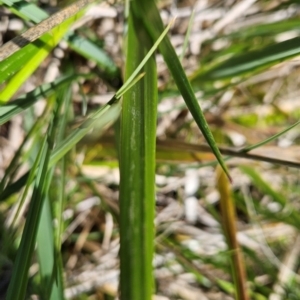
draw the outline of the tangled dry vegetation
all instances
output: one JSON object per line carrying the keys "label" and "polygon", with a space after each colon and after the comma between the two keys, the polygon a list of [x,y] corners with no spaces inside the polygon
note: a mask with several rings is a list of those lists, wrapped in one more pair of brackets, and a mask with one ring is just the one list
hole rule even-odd
{"label": "tangled dry vegetation", "polygon": [[[295,127],[271,142],[246,153],[239,150],[267,139],[298,121],[300,113],[299,101],[299,56],[275,63],[268,62],[255,65],[255,60],[244,56],[245,64],[234,62],[226,70],[233,75],[213,78],[206,71],[235,55],[258,54],[253,52],[298,36],[300,8],[296,1],[256,1],[250,0],[232,1],[193,0],[171,1],[158,1],[161,16],[166,25],[174,16],[176,21],[170,32],[170,39],[178,55],[183,54],[182,61],[210,127],[223,154],[232,158],[227,161],[233,181],[231,188],[237,211],[238,241],[243,250],[251,299],[300,299],[299,280],[300,217],[299,210],[299,128]],[[156,55],[158,70],[159,104],[158,108],[156,189],[156,251],[154,265],[156,291],[153,300],[177,299],[232,299],[232,283],[228,248],[221,226],[220,208],[214,157],[204,144],[204,140],[176,88],[160,53]],[[83,139],[71,153],[66,175],[66,206],[63,213],[64,224],[62,249],[65,281],[65,295],[67,299],[116,299],[118,294],[119,269],[118,198],[119,173],[115,143],[115,126],[100,134],[95,130]],[[72,97],[73,119],[67,127],[73,128],[87,112],[106,103],[121,84],[124,65],[124,3],[110,1],[93,6],[73,29],[77,34],[91,39],[104,50],[111,68],[81,56],[62,41],[23,85],[14,97],[27,93],[42,84],[53,81],[66,70],[71,69],[84,74],[97,73],[91,78],[82,78],[72,84]],[[26,136],[31,125],[44,111],[46,105],[44,100],[36,103],[30,110],[16,116],[0,127],[0,164],[2,176]],[[3,44],[30,25],[13,15],[7,8],[1,7],[0,31]],[[1,241],[2,254],[1,293],[5,294],[11,272],[11,254]],[[0,204],[4,232],[10,226],[16,203],[12,195]],[[60,4],[52,1],[39,1],[39,5],[49,13],[56,11]],[[14,181],[28,171],[28,164],[23,163],[14,176]],[[26,203],[15,226],[20,229],[26,217]],[[34,260],[30,270],[30,277],[35,275],[39,265]],[[249,68],[243,73],[235,70],[239,68]],[[52,192],[55,196],[55,183],[51,183]]]}

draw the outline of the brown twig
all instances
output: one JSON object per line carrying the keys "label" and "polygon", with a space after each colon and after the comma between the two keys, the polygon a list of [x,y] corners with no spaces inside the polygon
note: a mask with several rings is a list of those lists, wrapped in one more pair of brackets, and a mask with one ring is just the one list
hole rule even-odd
{"label": "brown twig", "polygon": [[[260,161],[281,165],[294,168],[300,168],[300,163],[292,161],[284,160],[256,154],[252,154],[247,152],[243,149],[235,150],[235,149],[219,146],[218,145],[219,151],[220,149],[221,154],[230,156],[235,157]],[[183,150],[191,152],[211,152],[210,146],[205,144],[194,144],[178,141],[168,139],[163,141],[158,139],[157,144],[160,148],[169,149]]]}

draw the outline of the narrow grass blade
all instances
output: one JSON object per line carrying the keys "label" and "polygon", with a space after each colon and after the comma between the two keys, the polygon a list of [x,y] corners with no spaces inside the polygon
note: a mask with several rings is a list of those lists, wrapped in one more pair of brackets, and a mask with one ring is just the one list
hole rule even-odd
{"label": "narrow grass blade", "polygon": [[[61,252],[61,245],[62,221],[63,223],[62,215],[63,213],[65,181],[66,172],[64,161],[61,163],[62,169],[59,178],[59,182],[56,182],[57,178],[55,176],[51,187],[56,187],[58,188],[51,189],[44,203],[37,238],[37,250],[39,259],[41,280],[41,295],[48,295],[48,299],[59,300],[64,300],[63,282]],[[56,141],[61,141],[65,131],[69,107],[71,102],[71,89],[67,87],[66,89],[60,92],[58,97],[62,99],[63,103],[61,111],[58,117],[54,121],[54,125],[57,129],[56,136]],[[48,191],[51,184],[54,168],[52,168],[48,171],[47,178],[47,182],[46,191]],[[55,220],[55,226],[53,226],[53,220]]]}
{"label": "narrow grass blade", "polygon": [[46,170],[44,169],[46,157],[46,139],[45,137],[43,145],[40,151],[42,157],[41,162],[41,166],[44,166],[39,169],[35,186],[30,205],[24,230],[20,246],[18,250],[17,255],[14,266],[12,276],[8,290],[6,300],[21,300],[25,299],[25,295],[28,278],[28,272],[31,261],[31,259],[34,249],[37,229],[40,215],[41,205],[43,194],[42,190],[43,188]]}
{"label": "narrow grass blade", "polygon": [[263,37],[269,36],[274,37],[278,34],[295,30],[299,30],[300,28],[299,22],[298,18],[291,18],[287,19],[284,19],[276,22],[270,23],[261,24],[257,24],[247,27],[243,28],[243,30],[241,30],[235,31],[227,35],[225,35],[225,37],[238,39],[244,39],[246,40],[251,39],[258,36]]}
{"label": "narrow grass blade", "polygon": [[41,278],[41,285],[40,287],[41,295],[48,295],[46,299],[51,299],[64,300],[63,293],[62,284],[59,276],[56,281],[55,272],[57,268],[56,263],[57,257],[53,255],[58,253],[54,253],[54,244],[53,221],[51,212],[51,208],[49,202],[49,198],[47,197],[44,202],[42,210],[41,215],[37,237],[37,251],[39,263],[39,271]]}
{"label": "narrow grass blade", "polygon": [[298,121],[293,124],[280,132],[263,141],[253,145],[249,146],[246,147],[239,151],[244,152],[248,152],[252,150],[256,149],[278,138],[292,129],[300,124],[300,121]]}
{"label": "narrow grass blade", "polygon": [[34,189],[29,207],[28,213],[23,234],[22,235],[21,243],[17,253],[17,255],[13,270],[12,278],[8,290],[6,300],[21,300],[25,299],[26,288],[28,280],[28,272],[36,241],[36,237],[43,205],[43,203],[47,193],[46,186],[46,181],[48,172],[48,166],[52,149],[53,149],[56,128],[53,123],[58,118],[61,102],[56,109],[53,122],[50,126],[49,133],[45,137],[40,152],[41,159],[35,182]]}
{"label": "narrow grass blade", "polygon": [[[189,81],[186,75],[174,49],[168,37],[166,37],[159,46],[159,48],[165,60],[177,86],[186,104],[194,119],[216,157],[222,167],[230,179],[230,176],[211,132],[206,121],[203,113],[196,98]],[[160,34],[163,30],[163,24],[158,10],[154,1],[152,0],[146,0],[144,1],[140,1],[140,5],[133,10],[137,19],[140,18],[153,40],[157,40]]]}
{"label": "narrow grass blade", "polygon": [[173,23],[173,21],[172,20],[164,30],[162,30],[161,34],[158,35],[157,39],[155,39],[155,43],[154,44],[149,50],[147,54],[146,53],[144,57],[142,60],[138,66],[137,64],[137,66],[124,84],[116,94],[117,97],[119,97],[126,91],[133,80],[138,74],[141,71],[145,64],[153,54],[162,42]]}
{"label": "narrow grass blade", "polygon": [[165,250],[164,247],[165,248],[176,255],[176,260],[189,272],[193,273],[197,280],[200,285],[207,287],[211,287],[212,283],[215,279],[214,280],[213,276],[205,277],[195,264],[192,261],[194,258],[195,260],[200,259],[201,261],[201,257],[193,252],[185,246],[182,245],[182,244],[171,237],[163,237],[163,241],[161,242],[157,242],[156,240],[157,247],[160,251],[160,249]]}
{"label": "narrow grass blade", "polygon": [[[121,263],[120,290],[122,299],[138,300],[143,299],[148,300],[152,298],[154,282],[152,271],[152,263],[154,248],[154,222],[155,180],[155,150],[157,93],[157,82],[155,61],[154,57],[149,58],[146,54],[152,43],[151,39],[140,22],[132,14],[130,9],[127,48],[127,58],[125,78],[131,78],[130,75],[139,71],[138,64],[144,59],[149,59],[144,68],[146,75],[124,95],[121,120],[120,143],[120,257]],[[132,2],[130,6],[140,6],[139,2]]]}
{"label": "narrow grass blade", "polygon": [[220,202],[222,218],[222,225],[224,233],[226,237],[228,247],[230,251],[231,255],[233,277],[235,284],[236,299],[243,300],[249,299],[247,289],[247,284],[245,268],[242,256],[242,253],[237,241],[236,217],[235,208],[234,202],[231,194],[231,190],[229,181],[224,172],[221,168],[217,168],[217,185],[220,195]]}
{"label": "narrow grass blade", "polygon": [[35,103],[41,98],[46,98],[55,93],[64,86],[69,84],[73,81],[82,76],[78,75],[69,75],[71,76],[66,76],[58,79],[51,83],[45,84],[37,88],[33,91],[21,96],[15,100],[0,106],[0,125],[2,125],[8,121],[14,116],[22,112],[31,106]]}
{"label": "narrow grass blade", "polygon": [[19,164],[22,159],[21,157],[24,149],[28,141],[32,138],[35,133],[36,135],[44,122],[44,118],[46,114],[47,110],[45,110],[41,117],[37,119],[37,120],[24,139],[21,145],[20,145],[13,158],[6,169],[4,175],[1,180],[0,185],[0,194],[2,193],[5,187],[9,181],[12,182],[14,178],[14,174],[16,173],[19,168]]}
{"label": "narrow grass blade", "polygon": [[[50,195],[54,198],[51,202],[52,204],[54,218],[57,220],[57,226],[55,229],[55,243],[56,253],[59,254],[61,249],[61,237],[63,229],[63,213],[65,202],[65,193],[67,170],[66,157],[63,157],[61,161],[59,166],[61,170],[60,175],[58,179],[59,182],[58,187],[59,187],[57,192],[55,191],[54,195]],[[69,88],[65,94],[65,101],[64,106],[62,112],[61,121],[59,125],[57,136],[57,142],[61,142],[65,137],[71,104],[71,89]]]}
{"label": "narrow grass blade", "polygon": [[196,10],[193,10],[191,15],[190,18],[188,27],[185,37],[183,45],[183,47],[180,57],[180,58],[181,63],[183,59],[187,49],[190,35],[191,33],[192,26],[194,21],[195,11]]}
{"label": "narrow grass blade", "polygon": [[22,187],[26,184],[27,179],[29,175],[29,171],[27,172],[17,180],[13,183],[7,186],[4,190],[0,195],[0,200],[1,202],[6,200],[9,197],[17,192],[19,192]]}
{"label": "narrow grass blade", "polygon": [[[53,217],[56,221],[57,226],[54,229],[54,247],[53,252],[55,256],[54,262],[55,264],[54,272],[55,276],[55,281],[53,282],[56,293],[52,292],[50,300],[64,299],[64,277],[62,257],[61,253],[62,237],[64,225],[63,212],[65,208],[66,201],[65,188],[67,183],[66,181],[67,171],[66,156],[61,159],[59,166],[60,168],[60,174],[56,180],[58,180],[57,185],[58,189],[51,191],[53,192],[49,196],[51,200],[52,207]],[[71,98],[71,89],[69,88],[65,94],[65,101],[62,113],[61,121],[59,125],[57,136],[57,141],[62,141],[65,135],[70,110]],[[53,185],[56,185],[56,182],[53,182]],[[57,293],[58,294],[60,298],[57,297]]]}
{"label": "narrow grass blade", "polygon": [[299,230],[300,228],[300,216],[297,210],[292,208],[287,199],[281,192],[277,191],[266,181],[252,168],[248,166],[240,166],[241,171],[251,178],[251,180],[256,187],[266,195],[269,195],[273,201],[281,205],[281,209],[285,208],[286,212],[279,212],[279,211],[275,214],[271,212],[264,207],[259,211],[270,219],[281,221],[292,225]]}
{"label": "narrow grass blade", "polygon": [[24,181],[25,187],[25,188],[21,196],[19,201],[19,205],[12,222],[11,227],[12,228],[14,228],[16,222],[19,217],[19,216],[21,209],[25,202],[26,197],[28,196],[29,190],[33,181],[34,181],[35,175],[38,169],[39,164],[41,159],[40,155],[42,155],[42,152],[40,152],[28,175],[25,182]]}
{"label": "narrow grass blade", "polygon": [[247,166],[240,166],[240,169],[252,179],[256,187],[257,187],[266,194],[270,196],[277,202],[283,206],[286,204],[286,198],[282,195],[274,190],[267,182],[263,180],[259,174],[252,168]]}
{"label": "narrow grass blade", "polygon": [[96,125],[99,130],[103,130],[103,128],[111,124],[118,118],[121,109],[121,105],[117,99],[113,98],[110,102],[101,108],[91,115],[76,129],[63,141],[56,147],[52,154],[50,162],[50,167],[54,164],[60,159],[68,152]]}
{"label": "narrow grass blade", "polygon": [[235,76],[240,76],[248,72],[260,71],[275,64],[279,63],[292,57],[299,55],[300,51],[300,38],[298,37],[289,40],[272,45],[269,45],[262,49],[254,51],[249,52],[244,54],[240,54],[232,57],[212,69],[205,72],[200,71],[192,76],[191,80],[193,84],[203,81],[210,80],[217,80],[227,78],[231,78]]}

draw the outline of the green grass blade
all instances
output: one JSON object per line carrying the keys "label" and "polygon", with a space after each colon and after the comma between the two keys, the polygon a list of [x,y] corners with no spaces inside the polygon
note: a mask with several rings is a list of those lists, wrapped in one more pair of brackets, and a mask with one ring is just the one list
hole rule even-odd
{"label": "green grass blade", "polygon": [[0,101],[5,103],[6,102],[10,100],[12,96],[16,93],[21,86],[31,75],[41,63],[49,54],[52,48],[49,49],[48,45],[45,45],[45,47],[36,52],[32,58],[28,61],[27,62],[20,71],[11,78],[5,87],[0,93]]}
{"label": "green grass blade", "polygon": [[255,185],[257,187],[265,193],[263,194],[266,194],[272,197],[275,201],[284,206],[286,204],[286,200],[285,197],[278,192],[273,189],[267,182],[263,180],[259,174],[251,167],[245,166],[240,166],[240,169],[251,178]]}
{"label": "green grass blade", "polygon": [[25,19],[23,20],[29,20],[38,23],[47,18],[49,15],[41,9],[34,4],[33,3],[29,3],[25,1],[21,0],[1,0],[0,3],[6,6],[15,14],[21,18]]}
{"label": "green grass blade", "polygon": [[286,19],[271,23],[261,24],[257,24],[247,27],[243,28],[243,30],[241,30],[235,31],[227,35],[225,35],[225,37],[230,38],[242,39],[246,40],[251,39],[258,36],[263,37],[267,36],[276,37],[276,35],[282,33],[294,30],[299,30],[300,28],[299,22],[298,18],[288,18],[290,19]]}
{"label": "green grass blade", "polygon": [[[154,281],[152,274],[152,263],[154,247],[154,227],[155,175],[155,146],[156,126],[157,82],[155,60],[152,56],[144,68],[146,75],[124,95],[121,121],[120,144],[120,254],[121,265],[120,288],[122,299],[138,300],[143,299],[148,300],[152,299]],[[143,60],[152,42],[147,33],[138,21],[130,14],[128,31],[127,54],[127,60],[125,78],[129,77],[137,68],[139,62]],[[131,2],[132,6],[139,6],[138,2]]]}
{"label": "green grass blade", "polygon": [[43,35],[51,31],[58,26],[64,23],[69,19],[73,19],[75,15],[77,18],[82,15],[83,11],[81,10],[88,4],[92,3],[92,0],[78,0],[76,2],[52,15],[48,18],[42,21],[38,24],[32,27],[25,32],[9,41],[3,45],[0,49],[0,61],[4,60],[30,43],[35,41]]}
{"label": "green grass blade", "polygon": [[26,183],[27,179],[29,175],[29,171],[28,171],[16,181],[13,183],[7,186],[4,190],[0,195],[0,200],[1,202],[4,201],[13,194],[19,191]]}
{"label": "green grass blade", "polygon": [[163,42],[163,40],[165,37],[170,28],[173,23],[173,21],[171,21],[168,25],[162,32],[157,38],[155,43],[154,44],[149,50],[140,63],[129,77],[124,84],[119,90],[116,94],[117,99],[118,98],[121,97],[124,92],[128,90],[129,87],[134,79],[142,69],[143,68],[145,64],[153,54],[159,45],[159,44]]}
{"label": "green grass blade", "polygon": [[[39,262],[39,272],[41,279],[40,292],[40,296],[43,296],[44,299],[48,299],[63,300],[64,298],[63,282],[63,278],[61,274],[61,256],[60,252],[56,251],[55,242],[55,238],[54,231],[57,226],[53,226],[53,221],[52,210],[50,204],[50,199],[48,195],[44,202],[41,214],[37,236],[37,251]],[[47,174],[46,182],[46,186],[45,190],[48,191],[52,180],[54,169],[52,168]]]}
{"label": "green grass blade", "polygon": [[119,115],[121,107],[119,100],[123,95],[127,91],[137,83],[144,75],[143,73],[139,75],[138,74],[142,69],[156,49],[167,33],[171,25],[171,22],[159,37],[158,39],[145,55],[142,60],[133,71],[132,73],[120,89],[116,93],[114,97],[105,105],[89,116],[86,121],[82,124],[68,136],[66,140],[56,147],[51,158],[50,165],[56,162],[62,157],[79,141],[96,125],[99,131],[103,129],[103,128],[117,119]]}
{"label": "green grass blade", "polygon": [[192,27],[194,20],[195,14],[195,10],[193,10],[191,15],[190,18],[187,31],[185,37],[183,45],[182,51],[179,58],[180,60],[181,63],[185,55],[188,45],[191,32]]}
{"label": "green grass blade", "polygon": [[36,237],[40,218],[44,200],[47,194],[46,183],[48,167],[52,149],[53,150],[56,127],[52,125],[57,117],[58,117],[60,108],[60,103],[59,103],[55,112],[53,123],[50,126],[48,133],[45,137],[39,153],[40,153],[41,158],[36,178],[33,192],[29,208],[24,230],[14,266],[12,277],[8,290],[6,300],[21,300],[25,299],[26,289],[28,278],[28,272],[36,241]]}
{"label": "green grass blade", "polygon": [[281,62],[297,55],[299,55],[300,51],[300,38],[298,37],[289,40],[278,43],[273,45],[269,45],[262,49],[254,51],[249,52],[244,54],[240,54],[229,59],[208,71],[206,72],[201,72],[201,71],[197,74],[193,75],[192,80],[193,84],[201,83],[201,81],[212,80],[217,80],[227,78],[231,78],[235,76],[239,76],[244,74],[248,72],[260,71],[273,65]]}
{"label": "green grass blade", "polygon": [[260,147],[276,139],[282,135],[286,133],[292,129],[300,124],[300,121],[298,121],[293,124],[280,132],[274,135],[269,138],[258,143],[250,146],[248,146],[242,149],[241,152],[248,152],[255,149]]}
{"label": "green grass blade", "polygon": [[[4,82],[10,78],[20,70],[38,51],[38,49],[45,45],[48,42],[42,38],[41,39],[30,44],[21,50],[15,53],[11,56],[3,61],[0,62],[0,84]],[[1,99],[0,100],[2,103]]]}
{"label": "green grass blade", "polygon": [[54,244],[53,223],[50,204],[48,198],[46,198],[42,209],[38,232],[37,235],[37,251],[39,263],[40,268],[39,271],[41,278],[41,285],[40,289],[44,299],[50,299],[51,296],[58,300],[63,299],[63,291],[61,288],[61,281],[57,282],[54,277],[56,268],[56,258],[54,255]]}
{"label": "green grass blade", "polygon": [[[39,168],[36,182],[30,205],[29,212],[27,216],[27,220],[22,237],[21,243],[18,250],[16,259],[14,265],[12,277],[10,283],[8,290],[6,300],[21,300],[25,299],[25,295],[28,278],[28,272],[31,261],[31,258],[34,250],[36,235],[40,214],[42,193],[41,189],[43,189],[44,182],[46,170],[42,167],[43,168]],[[47,137],[45,137],[43,144],[40,151],[41,161],[41,165],[45,167],[46,159],[46,145]]]}
{"label": "green grass blade", "polygon": [[35,123],[29,131],[22,143],[19,147],[10,163],[9,164],[5,171],[5,173],[1,180],[0,185],[0,194],[2,193],[4,189],[8,182],[13,180],[14,175],[19,168],[19,164],[22,159],[21,156],[27,142],[36,134],[37,134],[42,125],[41,122],[44,116],[45,116],[45,111],[42,115]]}
{"label": "green grass blade", "polygon": [[[292,207],[288,200],[281,192],[277,191],[266,181],[252,168],[248,166],[240,166],[241,171],[247,175],[251,180],[256,188],[257,188],[265,194],[270,196],[274,202],[277,202],[281,207],[281,211],[275,214],[269,210],[264,207],[260,210],[261,214],[263,212],[268,218],[273,219],[287,223],[292,225],[299,230],[300,226],[300,216],[297,210]],[[282,211],[284,208],[288,213]]]}
{"label": "green grass blade", "polygon": [[[53,252],[55,256],[55,276],[56,281],[54,282],[57,293],[52,292],[50,300],[64,299],[64,289],[63,291],[64,282],[63,265],[61,251],[62,235],[64,226],[63,213],[66,201],[65,189],[67,182],[66,183],[67,170],[66,157],[63,157],[60,162],[59,166],[61,171],[57,179],[58,180],[57,185],[58,189],[52,190],[51,198],[53,217],[56,221],[57,226],[54,229],[54,250]],[[64,137],[69,116],[69,113],[71,105],[71,89],[67,89],[65,93],[65,102],[62,113],[57,135],[57,141],[62,141]],[[56,185],[56,181],[52,184]],[[59,294],[59,297],[56,295]]]}
{"label": "green grass blade", "polygon": [[[53,16],[48,19],[48,21],[54,19],[55,24],[60,24],[52,30],[50,30],[54,25],[50,22],[49,26],[39,29],[43,24],[43,22],[35,26],[41,26],[39,27],[34,27],[30,29],[34,33],[33,36],[38,36],[47,29],[49,33],[45,34],[37,40],[30,43],[25,47],[21,48],[19,51],[15,52],[17,48],[13,47],[13,51],[6,51],[7,44],[6,44],[0,48],[1,58],[8,57],[0,62],[0,83],[2,83],[6,80],[10,78],[17,72],[27,64],[28,66],[28,61],[32,60],[34,56],[41,52],[40,48],[45,50],[43,51],[49,52],[57,43],[62,37],[70,25],[83,14],[83,11],[79,11],[78,13],[72,16],[68,15],[70,18],[63,22],[62,17],[60,20],[56,20]],[[33,18],[33,20],[38,19],[37,13],[38,10],[31,8],[29,14],[23,15],[21,16],[25,19],[29,19]],[[22,6],[27,4],[22,1],[18,1],[17,8],[19,5]],[[46,15],[42,14],[41,13],[39,21],[41,22]],[[8,7],[10,8],[12,3],[8,2]],[[10,89],[17,89],[11,85]],[[22,43],[17,40],[17,43],[22,44]],[[27,68],[30,69],[30,64]],[[34,59],[32,63],[35,63]]]}
{"label": "green grass blade", "polygon": [[[158,42],[161,41],[166,34],[170,26],[170,24],[164,31],[155,44],[151,48],[148,53],[132,74],[117,93],[114,96],[111,101],[91,115],[87,119],[80,127],[75,130],[63,141],[56,147],[52,153],[49,165],[51,166],[64,156],[71,148],[75,146],[78,141],[97,124],[98,130],[102,130],[104,126],[106,126],[119,116],[120,107],[119,100],[125,92],[129,89],[139,80],[144,76],[144,74],[136,75],[143,67],[149,58],[154,52],[158,46]],[[0,196],[0,200],[2,201],[23,187],[28,177],[28,172],[19,179],[14,183],[10,185],[4,190]]]}
{"label": "green grass blade", "polygon": [[[57,194],[55,192],[54,198],[52,202],[53,212],[54,217],[57,221],[57,226],[55,229],[55,242],[56,252],[60,254],[61,246],[61,237],[63,229],[63,215],[65,195],[66,177],[66,157],[63,157],[60,164],[61,172],[59,178],[59,190]],[[63,141],[66,131],[69,115],[71,104],[71,89],[68,89],[65,94],[65,103],[62,112],[61,121],[59,125],[57,136],[57,141],[59,142]]]}
{"label": "green grass blade", "polygon": [[[64,299],[61,253],[61,233],[63,225],[62,224],[63,204],[65,184],[65,164],[62,162],[62,171],[59,182],[52,182],[52,188],[44,204],[41,217],[37,239],[37,248],[40,266],[41,284],[41,295],[46,295],[47,299],[60,300]],[[66,111],[69,109],[71,101],[71,89],[67,87],[65,91],[60,91],[59,96],[64,102],[60,115],[54,120],[54,124],[57,128],[56,141],[61,141],[66,127],[68,113]],[[52,167],[48,173],[46,190],[48,190],[50,186],[54,169]],[[53,218],[55,221],[55,226],[53,226]]]}
{"label": "green grass blade", "polygon": [[107,74],[111,76],[117,76],[119,71],[117,67],[110,57],[106,54],[104,50],[103,50],[88,39],[75,34],[70,34],[72,35],[69,35],[65,38],[69,45],[71,49],[75,51],[88,59],[94,60],[103,71]]}
{"label": "green grass blade", "polygon": [[44,97],[48,97],[53,94],[66,85],[70,84],[73,81],[82,76],[79,75],[69,75],[71,76],[66,76],[59,78],[53,82],[45,84],[26,94],[21,96],[15,100],[0,106],[0,125],[2,125],[8,121],[14,116],[22,112],[37,102],[40,98]]}
{"label": "green grass blade", "polygon": [[[168,37],[166,37],[159,46],[159,49],[162,54],[167,65],[181,94],[184,99],[187,106],[199,128],[226,174],[230,179],[230,176],[219,150],[215,142],[212,134],[205,119],[204,115],[195,96],[190,83],[186,75],[175,51]],[[163,24],[158,10],[153,0],[145,0],[147,1],[142,1],[138,8],[133,9],[137,18],[141,18],[146,28],[153,39],[156,41],[163,29]]]}
{"label": "green grass blade", "polygon": [[[22,67],[22,69],[15,74],[10,80],[7,84],[5,88],[0,93],[0,101],[5,102],[9,100],[12,96],[25,81],[36,69],[44,59],[48,56],[50,52],[57,44],[62,38],[70,26],[78,17],[78,15],[75,15],[52,30],[51,34],[48,33],[39,40],[33,43],[36,45],[35,51],[32,51],[30,59],[24,64],[18,67]],[[30,50],[34,45],[30,44],[23,48],[15,54],[19,52],[26,52],[28,46]],[[16,71],[9,68],[9,72],[5,70],[6,74],[10,74],[10,72]],[[2,69],[3,65],[2,66],[0,62],[0,70]],[[2,81],[6,79],[5,77],[2,77]],[[4,64],[8,63],[5,59]],[[11,60],[11,58],[7,60]]]}
{"label": "green grass blade", "polygon": [[[117,67],[107,54],[103,50],[88,39],[71,32],[69,32],[65,37],[65,39],[68,43],[70,47],[78,53],[87,58],[96,61],[103,71],[110,76],[119,76],[119,71]],[[25,1],[16,1],[14,2],[6,0],[1,1],[5,5],[15,14],[19,16],[23,19],[32,21],[35,23],[43,22],[42,21],[49,17],[49,14],[35,5],[34,4],[30,4]]]}
{"label": "green grass blade", "polygon": [[101,108],[91,115],[76,129],[63,141],[56,147],[52,154],[50,162],[50,167],[54,164],[60,159],[78,143],[91,129],[96,126],[98,130],[103,130],[104,127],[109,125],[117,119],[120,113],[121,105],[117,99],[113,98],[110,102]]}
{"label": "green grass blade", "polygon": [[15,227],[15,223],[19,216],[21,209],[25,202],[27,195],[28,197],[29,190],[33,181],[34,181],[35,175],[39,165],[40,159],[39,157],[34,163],[32,169],[31,167],[30,173],[29,173],[25,183],[25,188],[22,194],[19,202],[19,206],[17,210],[11,226],[13,228]]}

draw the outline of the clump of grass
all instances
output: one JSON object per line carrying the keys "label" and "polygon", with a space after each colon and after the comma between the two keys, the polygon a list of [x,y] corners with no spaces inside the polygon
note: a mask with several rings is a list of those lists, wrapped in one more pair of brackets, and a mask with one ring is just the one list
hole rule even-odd
{"label": "clump of grass", "polygon": [[[252,216],[246,203],[245,186],[229,172],[222,155],[227,155],[226,160],[231,164],[233,173],[247,178],[247,187],[251,186],[253,205],[259,222],[280,222],[299,230],[299,215],[285,190],[285,196],[254,170],[263,166],[261,173],[278,172],[275,166],[299,168],[299,162],[282,153],[279,157],[270,157],[268,145],[286,136],[299,124],[296,110],[290,117],[276,100],[282,92],[273,84],[269,92],[263,85],[271,80],[258,77],[282,67],[284,63],[299,54],[299,36],[280,41],[275,36],[297,29],[298,24],[294,18],[246,27],[242,30],[221,31],[230,19],[213,23],[214,30],[203,43],[198,59],[200,67],[195,68],[192,75],[188,78],[183,66],[189,38],[193,38],[193,21],[189,22],[187,35],[180,59],[167,34],[172,25],[164,26],[157,4],[152,0],[127,2],[124,79],[113,60],[93,39],[94,33],[86,25],[87,35],[71,28],[84,15],[88,5],[95,5],[90,1],[78,1],[50,16],[47,12],[34,4],[23,1],[13,2],[2,0],[1,4],[20,19],[36,24],[0,48],[0,82],[2,86],[0,93],[0,125],[10,126],[18,116],[23,115],[25,139],[4,171],[0,185],[2,210],[6,217],[2,251],[4,261],[12,261],[12,275],[5,291],[6,299],[23,299],[37,293],[41,298],[62,299],[71,294],[66,289],[64,277],[74,263],[66,263],[63,236],[73,224],[66,216],[66,208],[77,205],[78,200],[96,195],[101,213],[89,213],[76,242],[76,249],[82,249],[85,243],[94,249],[91,240],[94,233],[101,239],[101,252],[107,250],[107,239],[120,237],[120,299],[151,299],[156,292],[153,265],[154,254],[172,253],[176,258],[165,263],[178,264],[187,272],[192,273],[197,297],[201,289],[216,288],[239,299],[267,299],[272,293],[272,286],[275,282],[272,268],[263,268],[269,280],[267,284],[258,284],[258,272],[249,270],[249,260],[262,259],[259,248],[252,257],[253,249],[245,249],[246,264],[242,262],[237,236],[247,231],[236,229],[236,224],[250,226]],[[193,195],[195,210],[199,208],[199,197],[209,220],[198,218],[198,227],[221,226],[227,242],[211,256],[203,251],[192,250],[188,240],[198,243],[199,236],[190,234],[192,226],[181,220],[183,209],[179,207],[180,214],[174,217],[174,229],[160,214],[155,221],[156,193],[161,193],[166,200],[169,187],[156,188],[155,174],[160,171],[167,182],[170,176],[182,174],[191,167],[207,171],[199,190],[192,195],[182,193],[180,184],[171,190],[168,201],[175,206],[182,200],[185,208],[189,210],[187,198]],[[73,66],[68,59],[61,60],[60,76],[50,83],[42,82],[32,91],[19,96],[18,92],[27,79],[36,77],[35,73],[46,58],[52,57],[52,50],[63,40],[75,58]],[[83,92],[90,81],[105,85],[105,89],[113,92],[110,100],[87,114],[74,128],[70,125],[79,109],[72,99],[75,95],[74,86],[82,85]],[[157,114],[158,102],[163,103],[170,94],[181,97],[184,101],[172,106],[171,113],[179,111],[172,134],[165,131],[165,139],[157,139]],[[86,175],[84,169],[88,165],[118,166],[121,181],[101,189],[98,180]],[[157,68],[154,54],[158,48],[174,81],[165,83],[161,92],[157,88]],[[203,201],[208,194],[217,191],[209,182],[211,167],[220,164],[218,189],[221,209],[213,203]],[[254,98],[256,107],[268,107],[266,118],[252,118],[251,106]],[[233,158],[245,158],[252,161],[267,162],[271,165],[253,164],[237,168]],[[260,139],[253,138],[247,126],[258,132],[276,125]],[[119,209],[103,190],[112,192],[119,191]],[[248,142],[238,148],[232,132],[242,134]],[[209,99],[211,111],[218,110],[220,115],[210,115],[201,109],[202,100],[206,105]],[[41,100],[46,99],[42,114],[36,117],[34,109]],[[295,175],[287,185],[297,193]],[[75,66],[83,59],[86,66],[93,60],[93,67],[85,68]],[[239,13],[239,5],[228,9],[229,16]],[[284,76],[272,75],[285,89]],[[289,9],[289,2],[277,7],[275,2],[274,10]],[[119,89],[114,90],[113,82],[119,82],[123,79],[124,83]],[[87,142],[91,132],[95,133],[97,142]],[[219,40],[227,41],[218,51],[215,43]],[[238,192],[231,195],[230,177]],[[182,110],[183,104],[191,114],[192,122]],[[255,87],[265,90],[262,100]],[[260,3],[267,16],[272,10]],[[293,287],[289,297],[297,296],[297,289]],[[261,44],[257,45],[255,37],[264,36]],[[87,104],[83,96],[81,109],[86,110]],[[194,91],[202,91],[200,102]],[[107,222],[99,229],[99,218]],[[207,265],[213,266],[214,272],[206,271]],[[247,283],[244,267],[250,273]],[[215,138],[227,145],[216,145]],[[208,125],[206,116],[210,117],[212,126]],[[112,138],[112,124],[114,124],[114,142]],[[79,160],[80,154],[85,156],[85,161]],[[157,244],[155,222],[158,226]],[[280,275],[277,284],[289,285],[280,281]],[[256,245],[253,241],[243,246]],[[267,202],[265,208],[259,200]],[[231,256],[231,273],[228,269]],[[166,118],[160,111],[159,118]],[[233,280],[226,275],[233,273]],[[233,212],[238,208],[237,217]],[[251,292],[249,286],[255,286]]]}

